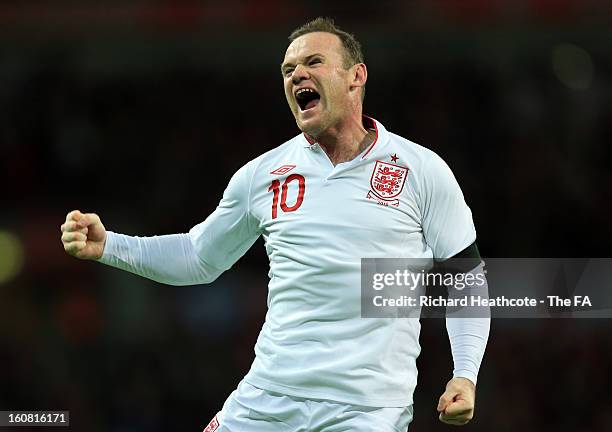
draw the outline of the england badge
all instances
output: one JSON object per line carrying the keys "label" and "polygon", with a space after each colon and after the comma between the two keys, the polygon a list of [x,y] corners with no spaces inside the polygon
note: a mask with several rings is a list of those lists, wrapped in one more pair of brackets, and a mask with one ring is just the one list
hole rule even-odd
{"label": "england badge", "polygon": [[399,201],[398,197],[403,189],[408,172],[408,168],[393,164],[377,160],[372,173],[370,181],[370,190],[368,191],[367,198],[377,200],[379,204],[388,205],[399,206]]}

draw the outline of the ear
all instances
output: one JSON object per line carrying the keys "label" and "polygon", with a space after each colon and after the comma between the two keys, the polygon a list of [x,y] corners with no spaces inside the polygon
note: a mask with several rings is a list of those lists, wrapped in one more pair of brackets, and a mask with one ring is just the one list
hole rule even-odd
{"label": "ear", "polygon": [[352,81],[350,85],[351,89],[355,88],[359,88],[365,86],[367,79],[367,69],[365,63],[357,63],[352,68]]}

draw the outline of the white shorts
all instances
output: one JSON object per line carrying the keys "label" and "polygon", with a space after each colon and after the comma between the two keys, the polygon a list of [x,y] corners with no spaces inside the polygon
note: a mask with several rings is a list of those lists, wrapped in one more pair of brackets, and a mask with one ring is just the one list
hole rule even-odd
{"label": "white shorts", "polygon": [[305,399],[262,390],[242,381],[225,402],[222,409],[203,431],[208,432],[337,432],[360,431],[383,432],[405,432],[414,415],[412,406],[393,408],[367,407],[321,400]]}

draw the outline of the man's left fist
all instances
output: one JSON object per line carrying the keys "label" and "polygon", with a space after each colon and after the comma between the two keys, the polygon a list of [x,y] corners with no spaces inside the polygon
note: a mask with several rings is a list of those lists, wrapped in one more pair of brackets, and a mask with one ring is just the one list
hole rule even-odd
{"label": "man's left fist", "polygon": [[440,421],[452,425],[463,425],[467,423],[473,418],[475,401],[475,384],[467,378],[453,378],[447,383],[445,392],[440,397],[437,409]]}

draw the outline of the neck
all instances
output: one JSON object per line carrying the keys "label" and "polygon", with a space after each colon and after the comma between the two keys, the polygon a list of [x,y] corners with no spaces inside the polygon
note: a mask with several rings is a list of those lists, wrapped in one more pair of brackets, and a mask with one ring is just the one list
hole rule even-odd
{"label": "neck", "polygon": [[358,116],[352,116],[329,128],[317,138],[317,142],[326,153],[334,166],[340,163],[352,160],[373,142],[375,138],[375,132],[364,129],[361,114]]}

